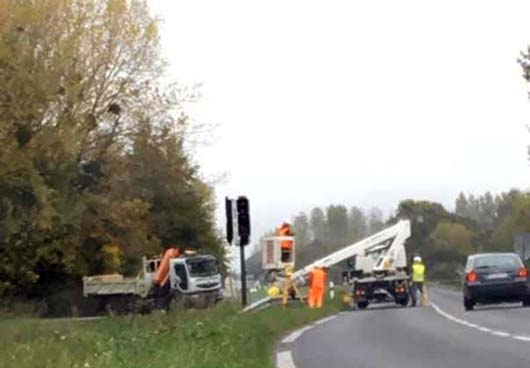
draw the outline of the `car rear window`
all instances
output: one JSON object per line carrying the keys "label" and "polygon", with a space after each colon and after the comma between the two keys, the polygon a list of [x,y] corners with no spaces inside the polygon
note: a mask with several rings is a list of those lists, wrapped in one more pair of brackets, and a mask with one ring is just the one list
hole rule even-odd
{"label": "car rear window", "polygon": [[486,268],[490,267],[501,268],[518,268],[522,266],[520,259],[515,255],[490,255],[486,256],[476,257],[473,263],[473,268]]}

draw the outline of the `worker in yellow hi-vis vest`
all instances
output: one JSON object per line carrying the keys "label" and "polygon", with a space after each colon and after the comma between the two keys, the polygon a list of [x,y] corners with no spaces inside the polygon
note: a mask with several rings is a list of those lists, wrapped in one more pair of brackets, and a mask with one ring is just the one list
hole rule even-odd
{"label": "worker in yellow hi-vis vest", "polygon": [[425,280],[425,266],[420,256],[416,256],[413,258],[412,271],[412,281],[410,291],[412,302],[412,307],[416,306],[417,302],[417,295],[419,291],[421,297],[420,302],[420,306],[426,306],[426,297],[424,284]]}

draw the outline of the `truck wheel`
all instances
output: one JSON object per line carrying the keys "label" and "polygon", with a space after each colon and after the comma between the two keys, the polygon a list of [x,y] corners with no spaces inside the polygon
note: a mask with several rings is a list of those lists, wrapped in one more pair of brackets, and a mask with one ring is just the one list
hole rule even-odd
{"label": "truck wheel", "polygon": [[369,302],[367,301],[359,301],[361,302],[357,302],[357,307],[362,310],[367,308],[369,304]]}
{"label": "truck wheel", "polygon": [[105,308],[106,312],[109,317],[114,317],[116,314],[115,310],[113,308],[111,303],[109,301],[105,306]]}
{"label": "truck wheel", "polygon": [[276,279],[278,275],[278,271],[276,270],[269,270],[265,275],[265,281],[268,283],[273,283]]}
{"label": "truck wheel", "polygon": [[185,308],[185,303],[183,295],[179,293],[175,293],[171,298],[168,309],[171,311],[177,310],[181,310]]}
{"label": "truck wheel", "polygon": [[208,297],[208,301],[207,308],[212,308],[216,305],[217,301],[217,299],[216,295],[212,293]]}
{"label": "truck wheel", "polygon": [[207,309],[213,307],[215,304],[215,295],[212,293],[206,293],[200,297],[198,301],[199,305],[198,303],[197,309]]}

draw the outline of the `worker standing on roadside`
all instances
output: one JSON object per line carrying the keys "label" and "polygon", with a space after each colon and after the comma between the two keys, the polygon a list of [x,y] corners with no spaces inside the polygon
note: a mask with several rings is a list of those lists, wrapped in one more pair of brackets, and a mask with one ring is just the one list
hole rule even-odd
{"label": "worker standing on roadside", "polygon": [[[289,262],[293,246],[293,240],[281,240],[281,262]],[[280,227],[277,229],[276,234],[278,236],[294,236],[291,229],[291,225],[289,220],[285,219]]]}
{"label": "worker standing on roadside", "polygon": [[325,293],[326,279],[326,272],[323,266],[317,264],[314,269],[310,273],[308,281],[309,290],[308,299],[308,306],[311,308],[322,308]]}
{"label": "worker standing on roadside", "polygon": [[168,307],[171,299],[171,295],[170,291],[171,287],[169,280],[170,276],[170,260],[181,256],[184,252],[183,248],[171,246],[165,250],[157,270],[156,270],[152,281],[155,287],[154,289],[155,299],[157,304],[159,308],[163,309]]}
{"label": "worker standing on roadside", "polygon": [[411,291],[412,307],[416,306],[417,302],[417,295],[419,291],[420,293],[421,300],[419,305],[423,306],[426,304],[425,301],[424,287],[425,277],[425,266],[420,256],[416,256],[413,258],[412,271],[412,278]]}

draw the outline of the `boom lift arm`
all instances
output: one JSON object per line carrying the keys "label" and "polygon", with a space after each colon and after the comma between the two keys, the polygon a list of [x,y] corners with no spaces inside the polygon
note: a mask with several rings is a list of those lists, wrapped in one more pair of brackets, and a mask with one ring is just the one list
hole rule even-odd
{"label": "boom lift arm", "polygon": [[406,258],[404,245],[406,241],[410,236],[410,220],[400,220],[398,223],[358,242],[341,249],[323,258],[317,260],[311,264],[295,272],[292,277],[296,280],[301,280],[305,279],[316,265],[330,267],[355,256],[366,256],[373,254],[381,253],[374,263],[373,272],[390,271],[406,267]]}

